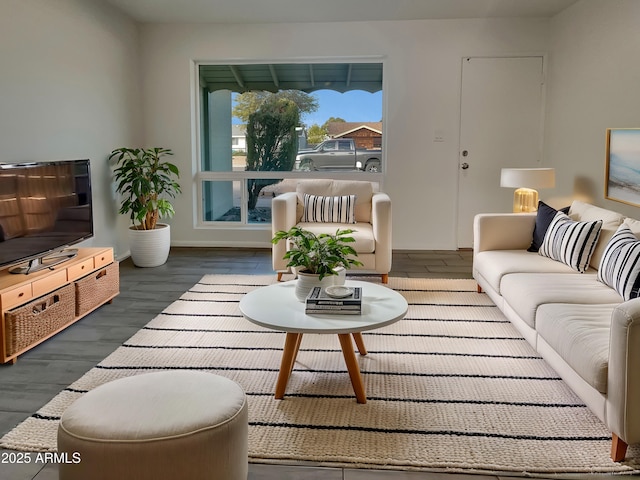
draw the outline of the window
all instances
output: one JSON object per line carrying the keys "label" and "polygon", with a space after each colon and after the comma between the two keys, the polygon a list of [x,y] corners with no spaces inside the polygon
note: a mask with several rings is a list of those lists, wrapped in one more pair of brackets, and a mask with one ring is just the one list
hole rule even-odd
{"label": "window", "polygon": [[[297,180],[301,178],[357,178],[380,181],[384,167],[381,151],[374,169],[354,151],[355,135],[362,127],[373,131],[372,146],[382,147],[382,63],[345,63],[279,64],[198,64],[197,68],[200,91],[198,104],[199,134],[199,160],[195,180],[199,199],[198,223],[202,226],[224,226],[236,228],[271,224],[271,199],[287,191],[295,191]],[[339,100],[327,100],[344,107],[347,99],[358,98],[362,107],[354,113],[339,109],[321,116],[301,113],[309,97],[318,104],[321,111],[327,111],[323,101],[337,96]],[[241,122],[232,113],[243,105],[238,100],[243,92],[258,99],[259,110],[250,104]],[[315,151],[319,157],[301,169],[300,154],[313,150],[324,139],[323,146]],[[273,109],[279,120],[275,122],[269,120],[268,101],[281,97],[286,99]],[[274,123],[281,123],[283,117],[289,125],[283,131],[271,130]],[[378,109],[377,115],[363,110],[372,105]],[[329,159],[321,158],[324,153],[336,156]],[[289,110],[290,101],[297,105]],[[329,140],[330,135],[341,139]]]}
{"label": "window", "polygon": [[352,149],[352,145],[350,141],[348,141],[342,140],[338,142],[338,150],[341,151],[351,151]]}

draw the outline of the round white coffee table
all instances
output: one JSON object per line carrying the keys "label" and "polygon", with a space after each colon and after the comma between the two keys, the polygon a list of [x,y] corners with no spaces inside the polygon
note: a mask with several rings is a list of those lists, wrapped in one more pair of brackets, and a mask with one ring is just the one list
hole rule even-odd
{"label": "round white coffee table", "polygon": [[405,317],[408,306],[404,297],[392,289],[373,283],[358,281],[347,281],[346,285],[352,287],[361,287],[363,296],[361,315],[317,314],[309,315],[305,314],[305,304],[297,300],[294,292],[296,284],[294,280],[259,288],[250,292],[241,299],[239,307],[244,317],[253,323],[270,329],[286,332],[286,336],[280,368],[275,390],[275,399],[282,399],[299,349],[303,334],[337,334],[339,339],[345,362],[358,403],[366,403],[366,396],[362,379],[351,339],[353,337],[360,355],[367,355],[361,332],[382,327],[393,323]]}

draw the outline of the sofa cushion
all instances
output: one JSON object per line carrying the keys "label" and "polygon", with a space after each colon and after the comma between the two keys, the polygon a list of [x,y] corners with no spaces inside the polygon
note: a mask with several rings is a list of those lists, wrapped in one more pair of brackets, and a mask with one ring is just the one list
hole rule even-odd
{"label": "sofa cushion", "polygon": [[614,290],[598,281],[595,270],[590,270],[582,274],[576,273],[560,275],[556,273],[516,273],[503,276],[500,286],[500,291],[505,301],[518,315],[526,324],[533,328],[537,328],[536,321],[536,313],[539,306],[553,303],[582,304],[593,305],[622,303],[622,297]]}
{"label": "sofa cushion", "polygon": [[539,306],[536,318],[536,328],[539,334],[578,375],[590,385],[602,394],[607,394],[607,382],[609,351],[609,338],[612,313],[617,304],[587,305],[565,304],[547,304]]}
{"label": "sofa cushion", "polygon": [[346,224],[340,223],[314,223],[300,222],[298,226],[317,235],[323,233],[335,234],[338,229],[350,229],[355,231],[350,236],[354,237],[355,243],[348,244],[355,249],[357,253],[371,253],[375,252],[375,241],[371,224],[367,223]]}
{"label": "sofa cushion", "polygon": [[582,274],[589,268],[589,262],[599,236],[602,224],[602,220],[583,222],[576,222],[562,212],[558,212],[552,221],[545,235],[539,254],[564,263]]}
{"label": "sofa cushion", "polygon": [[308,222],[331,223],[355,223],[354,210],[356,198],[355,195],[333,196],[329,197],[304,194],[302,222]]}
{"label": "sofa cushion", "polygon": [[327,196],[356,195],[355,214],[356,222],[366,222],[371,223],[372,215],[372,198],[374,190],[372,183],[367,181],[341,180],[319,179],[307,179],[298,181],[296,189],[298,199],[297,206],[297,219],[302,219],[304,194]]}
{"label": "sofa cushion", "polygon": [[482,275],[496,292],[500,293],[500,283],[503,276],[512,273],[560,273],[575,274],[575,271],[565,264],[537,254],[523,250],[489,250],[474,254],[474,269]]}
{"label": "sofa cushion", "polygon": [[623,223],[609,241],[603,255],[598,271],[598,279],[618,292],[626,301],[640,296],[640,241],[632,232],[629,226],[625,223]]}
{"label": "sofa cushion", "polygon": [[[532,243],[528,249],[529,252],[538,252],[541,246],[548,227],[558,211],[543,202],[539,200],[536,216],[535,226],[534,226]],[[560,210],[567,215],[570,207],[568,206]]]}
{"label": "sofa cushion", "polygon": [[574,220],[579,221],[589,221],[602,220],[603,223],[598,241],[590,261],[590,266],[597,269],[599,265],[608,241],[615,232],[624,219],[623,215],[613,211],[609,210],[576,200],[571,203],[568,215]]}
{"label": "sofa cushion", "polygon": [[628,217],[624,219],[623,223],[627,224],[631,230],[633,234],[640,238],[640,221]]}

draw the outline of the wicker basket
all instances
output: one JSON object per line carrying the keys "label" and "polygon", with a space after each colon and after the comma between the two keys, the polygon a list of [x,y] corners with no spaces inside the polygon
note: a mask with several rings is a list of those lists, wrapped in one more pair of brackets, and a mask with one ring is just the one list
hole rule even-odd
{"label": "wicker basket", "polygon": [[11,355],[39,342],[40,340],[74,320],[75,310],[75,293],[73,285],[69,284],[55,291],[5,313],[6,339],[6,349],[7,355]]}
{"label": "wicker basket", "polygon": [[119,293],[119,266],[118,262],[114,262],[104,268],[94,272],[80,279],[75,282],[75,299],[76,305],[75,312],[76,316],[82,316],[93,309],[101,305]]}

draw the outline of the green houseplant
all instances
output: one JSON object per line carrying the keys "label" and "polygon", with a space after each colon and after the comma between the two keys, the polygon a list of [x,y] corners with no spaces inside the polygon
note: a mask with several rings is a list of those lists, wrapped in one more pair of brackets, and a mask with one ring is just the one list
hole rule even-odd
{"label": "green houseplant", "polygon": [[170,149],[156,147],[152,148],[133,148],[121,147],[112,151],[108,158],[116,163],[114,174],[116,182],[116,191],[124,196],[118,213],[129,215],[132,224],[129,228],[130,247],[132,259],[137,266],[152,267],[165,263],[168,256],[170,244],[170,228],[168,224],[159,223],[159,219],[172,217],[175,211],[170,199],[176,197],[182,190],[177,180],[180,171],[177,166],[163,158],[174,154]]}
{"label": "green houseplant", "polygon": [[317,235],[307,230],[295,226],[287,231],[277,231],[272,239],[273,245],[283,240],[290,240],[290,247],[283,257],[288,261],[287,267],[295,268],[298,275],[298,283],[296,287],[296,294],[299,300],[303,301],[313,286],[320,285],[326,286],[333,284],[322,281],[327,277],[338,275],[338,267],[348,269],[354,266],[363,266],[361,262],[352,257],[358,256],[355,250],[350,244],[356,241],[351,235],[356,230],[348,229],[338,229],[335,234],[322,233]]}

